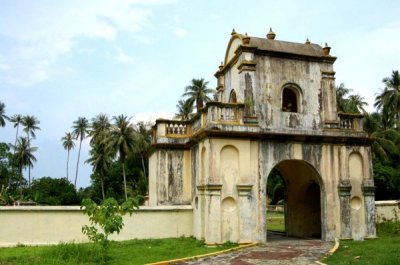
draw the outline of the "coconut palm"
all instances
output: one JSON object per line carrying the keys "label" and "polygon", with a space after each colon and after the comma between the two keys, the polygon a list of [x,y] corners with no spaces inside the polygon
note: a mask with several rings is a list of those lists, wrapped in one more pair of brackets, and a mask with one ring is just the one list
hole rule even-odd
{"label": "coconut palm", "polygon": [[187,100],[179,100],[177,105],[176,106],[178,110],[179,111],[175,114],[175,118],[177,118],[181,120],[189,120],[191,117],[193,110],[193,105],[194,101],[190,99],[185,99]]}
{"label": "coconut palm", "polygon": [[123,115],[115,116],[113,117],[114,123],[111,129],[110,134],[107,140],[108,142],[108,147],[112,152],[114,154],[118,153],[119,159],[122,166],[123,172],[124,190],[125,194],[125,198],[127,201],[127,189],[125,168],[126,158],[128,154],[134,150],[135,146],[135,134],[134,130],[129,121],[129,118]]}
{"label": "coconut palm", "polygon": [[398,71],[392,71],[391,77],[387,77],[382,80],[385,85],[385,87],[381,93],[376,97],[374,106],[379,110],[383,112],[388,114],[387,119],[398,120],[400,119],[400,76]]}
{"label": "coconut palm", "polygon": [[136,139],[135,152],[141,156],[142,167],[144,176],[147,178],[146,166],[145,165],[145,158],[147,157],[147,153],[149,149],[151,142],[151,130],[149,130],[150,126],[148,122],[147,124],[143,122],[139,122],[135,125]]}
{"label": "coconut palm", "polygon": [[16,145],[11,145],[11,146],[14,150],[14,159],[16,163],[18,166],[20,177],[20,195],[22,199],[22,181],[23,177],[22,172],[24,168],[29,167],[33,167],[33,162],[35,162],[36,158],[33,153],[37,150],[37,147],[31,147],[29,143],[28,142],[27,138],[21,137],[18,140]]}
{"label": "coconut palm", "polygon": [[9,119],[10,122],[14,123],[14,128],[16,128],[16,134],[15,141],[14,145],[16,145],[19,133],[19,125],[22,124],[23,120],[23,119],[22,115],[18,114],[14,114],[16,115],[11,116]]}
{"label": "coconut palm", "polygon": [[5,127],[5,122],[8,118],[5,114],[5,105],[4,103],[0,101],[0,125],[1,127]]}
{"label": "coconut palm", "polygon": [[67,181],[69,178],[69,160],[70,150],[72,150],[75,146],[74,137],[72,133],[69,132],[65,134],[65,136],[61,138],[64,149],[67,150],[67,160],[66,171],[66,175]]}
{"label": "coconut palm", "polygon": [[185,93],[181,96],[188,97],[187,100],[193,100],[191,101],[196,102],[196,107],[197,111],[204,107],[204,103],[211,101],[210,96],[209,98],[208,94],[213,93],[213,90],[208,88],[207,86],[209,82],[204,80],[203,78],[199,79],[193,79],[191,80],[191,84],[185,88]]}
{"label": "coconut palm", "polygon": [[[38,119],[35,116],[31,115],[32,116],[27,115],[22,118],[22,124],[24,127],[24,131],[27,135],[27,140],[28,146],[30,146],[31,138],[32,137],[33,139],[36,138],[35,130],[40,130],[40,127],[37,125],[40,123]],[[28,165],[28,177],[29,175],[28,182],[28,187],[30,187],[31,179],[31,165]]]}
{"label": "coconut palm", "polygon": [[[105,193],[104,180],[112,163],[112,155],[111,150],[107,148],[107,143],[103,138],[103,142],[100,138],[96,138],[98,139],[92,145],[90,152],[90,158],[85,161],[85,163],[89,163],[93,168],[93,172],[96,177],[100,180],[103,200],[105,199]],[[103,137],[102,135],[98,137]]]}
{"label": "coconut palm", "polygon": [[89,134],[92,137],[90,143],[91,145],[95,143],[98,139],[102,140],[102,135],[105,133],[109,132],[110,128],[111,128],[111,124],[107,115],[105,114],[100,114],[93,118],[92,119],[91,128]]}
{"label": "coconut palm", "polygon": [[366,113],[366,111],[364,107],[368,105],[368,103],[364,101],[365,99],[361,96],[357,94],[355,95],[350,95],[348,99],[347,107],[346,112],[353,113]]}
{"label": "coconut palm", "polygon": [[348,100],[347,97],[348,95],[352,90],[348,88],[346,88],[344,83],[342,83],[337,87],[336,88],[336,96],[337,110],[342,112],[346,112]]}
{"label": "coconut palm", "polygon": [[82,142],[85,139],[89,132],[89,124],[88,120],[84,117],[78,117],[78,119],[77,120],[73,122],[73,127],[72,125],[73,130],[73,134],[76,139],[79,139],[79,147],[77,163],[76,168],[76,173],[74,183],[76,189],[76,185],[78,176],[78,172],[80,157]]}

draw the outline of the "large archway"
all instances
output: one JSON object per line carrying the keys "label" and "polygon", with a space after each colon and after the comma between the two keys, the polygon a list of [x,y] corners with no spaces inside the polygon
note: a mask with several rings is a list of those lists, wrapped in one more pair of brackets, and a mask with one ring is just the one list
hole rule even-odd
{"label": "large archway", "polygon": [[[277,171],[284,181],[285,185],[284,189],[284,230],[287,236],[291,236],[305,238],[323,238],[323,192],[323,184],[320,176],[313,166],[306,162],[301,160],[286,160],[277,164],[270,173],[269,178]],[[271,230],[268,226],[268,211],[266,225],[267,230]]]}

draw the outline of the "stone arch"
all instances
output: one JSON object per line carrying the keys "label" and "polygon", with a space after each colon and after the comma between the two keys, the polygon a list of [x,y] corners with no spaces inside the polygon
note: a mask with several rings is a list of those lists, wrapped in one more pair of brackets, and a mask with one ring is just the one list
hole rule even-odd
{"label": "stone arch", "polygon": [[234,188],[237,183],[239,179],[240,166],[239,161],[239,150],[235,146],[231,145],[226,145],[221,148],[220,153],[220,174],[223,186],[222,185],[223,193],[227,196],[232,196],[235,192]]}
{"label": "stone arch", "polygon": [[229,99],[229,103],[237,103],[237,95],[234,89],[232,89],[230,93]]}
{"label": "stone arch", "polygon": [[306,161],[302,160],[289,159],[278,162],[273,168],[277,170],[285,181],[286,185],[285,198],[286,196],[285,207],[285,230],[287,235],[299,237],[313,237],[325,239],[325,226],[324,217],[326,216],[325,209],[325,194],[323,181],[320,174],[313,165]]}
{"label": "stone arch", "polygon": [[282,111],[287,112],[292,112],[299,113],[303,110],[301,109],[302,95],[302,91],[300,87],[296,84],[292,83],[287,83],[282,87],[281,92],[281,107]]}

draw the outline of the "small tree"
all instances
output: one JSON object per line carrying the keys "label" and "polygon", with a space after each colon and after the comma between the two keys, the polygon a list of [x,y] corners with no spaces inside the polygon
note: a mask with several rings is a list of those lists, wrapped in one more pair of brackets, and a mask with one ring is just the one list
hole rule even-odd
{"label": "small tree", "polygon": [[123,227],[123,220],[122,216],[128,213],[132,215],[133,212],[139,208],[139,204],[137,198],[130,198],[120,205],[114,198],[108,198],[98,205],[90,199],[84,199],[81,208],[83,208],[84,213],[88,215],[91,223],[91,226],[86,225],[82,227],[82,233],[86,235],[91,242],[99,243],[102,249],[103,261],[106,262],[106,260],[109,248],[109,242],[108,237],[112,234],[116,232],[119,234]]}

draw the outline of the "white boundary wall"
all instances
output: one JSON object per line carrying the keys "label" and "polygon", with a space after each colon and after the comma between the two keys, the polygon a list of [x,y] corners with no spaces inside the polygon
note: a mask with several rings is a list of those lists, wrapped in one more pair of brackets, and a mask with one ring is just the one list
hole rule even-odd
{"label": "white boundary wall", "polygon": [[[18,244],[31,245],[41,245],[56,244],[62,242],[87,242],[87,238],[81,232],[82,226],[89,223],[88,216],[83,214],[79,206],[0,206],[0,247],[9,246],[14,246]],[[178,237],[183,236],[191,236],[193,233],[193,210],[191,206],[157,206],[155,207],[143,206],[138,211],[129,216],[129,214],[124,217],[124,227],[119,235],[114,235],[110,238],[117,241],[133,239]]]}
{"label": "white boundary wall", "polygon": [[400,201],[392,200],[390,201],[377,201],[375,202],[376,214],[376,222],[379,223],[387,221],[400,221]]}

